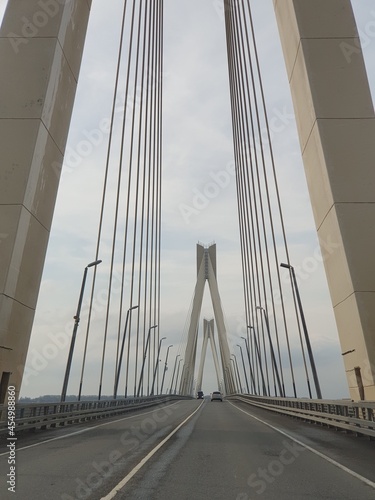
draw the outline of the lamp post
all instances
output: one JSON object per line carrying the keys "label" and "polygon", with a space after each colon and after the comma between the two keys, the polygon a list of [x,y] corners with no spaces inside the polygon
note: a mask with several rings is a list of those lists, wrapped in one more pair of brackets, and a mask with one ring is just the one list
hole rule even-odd
{"label": "lamp post", "polygon": [[230,391],[229,383],[228,381],[227,368],[223,366],[223,382],[226,394],[227,392],[227,395]]}
{"label": "lamp post", "polygon": [[172,394],[173,389],[173,385],[176,369],[177,364],[177,360],[180,356],[180,354],[178,355],[176,355],[174,367],[172,378],[171,382],[170,389],[169,393]]}
{"label": "lamp post", "polygon": [[233,359],[232,357],[230,358],[233,364],[233,368],[237,378],[237,382],[238,386],[237,385],[238,390],[242,393],[241,381],[240,378],[236,356],[233,354],[232,353]]}
{"label": "lamp post", "polygon": [[68,357],[64,379],[61,396],[61,401],[64,402],[66,398],[66,394],[70,372],[73,354],[77,332],[80,319],[80,315],[83,298],[88,268],[96,266],[100,264],[103,260],[97,260],[92,262],[85,267],[83,277],[79,299],[77,309],[76,315],[74,317],[75,322],[74,325]]}
{"label": "lamp post", "polygon": [[177,388],[178,376],[179,378],[180,364],[182,360],[183,362],[183,359],[180,359],[178,365],[176,379],[174,391],[174,394],[176,394]]}
{"label": "lamp post", "polygon": [[224,382],[225,390],[227,394],[231,394],[232,392],[232,391],[229,374],[228,373],[228,368],[226,367],[225,366],[223,370]]}
{"label": "lamp post", "polygon": [[159,358],[161,346],[162,341],[167,338],[165,337],[164,337],[160,339],[158,348],[157,359],[154,372],[152,385],[150,395],[154,395],[154,388],[156,377],[158,367],[159,363]]}
{"label": "lamp post", "polygon": [[318,399],[322,399],[322,395],[319,382],[316,368],[313,355],[309,337],[300,296],[296,278],[294,268],[290,264],[281,263],[280,266],[289,269],[292,278],[292,282],[294,285],[296,296],[301,318],[306,343],[313,375],[317,397]]}
{"label": "lamp post", "polygon": [[245,378],[246,385],[248,393],[249,395],[250,393],[250,392],[249,388],[247,375],[246,373],[244,360],[243,355],[242,347],[238,344],[237,345],[240,349],[242,361],[244,374]]}
{"label": "lamp post", "polygon": [[228,366],[224,367],[223,373],[224,377],[224,382],[226,390],[227,393],[230,394],[234,393],[236,391],[233,390],[232,383],[230,375],[230,371]]}
{"label": "lamp post", "polygon": [[113,398],[116,399],[117,395],[118,386],[121,368],[123,354],[125,342],[127,326],[128,324],[128,320],[130,312],[131,311],[139,307],[140,306],[137,305],[130,307],[127,311],[126,319],[125,323],[121,349],[120,354],[115,381],[114,388],[114,394]]}
{"label": "lamp post", "polygon": [[234,353],[233,356],[234,358],[237,374],[239,382],[239,387],[241,391],[242,394],[243,392],[243,390],[241,380],[238,364],[237,359],[237,357]]}
{"label": "lamp post", "polygon": [[[260,306],[256,306],[256,309],[263,311],[269,340],[271,355],[273,365],[276,377],[279,390],[281,396],[285,397],[285,392],[283,389],[280,378],[277,365],[276,363],[276,359],[273,347],[270,331],[268,317],[266,310],[262,307]],[[275,394],[276,392],[276,386],[275,388]]]}
{"label": "lamp post", "polygon": [[245,342],[246,349],[248,358],[250,374],[251,378],[252,385],[252,389],[254,392],[254,394],[257,394],[256,389],[255,380],[252,366],[250,358],[250,351],[247,338],[241,336],[241,337]]}
{"label": "lamp post", "polygon": [[137,393],[137,398],[138,396],[139,398],[141,385],[143,381],[143,377],[145,362],[147,356],[147,352],[149,343],[151,329],[157,328],[158,325],[154,325],[149,328],[146,344],[145,349],[142,366],[141,371],[138,388]]}
{"label": "lamp post", "polygon": [[[257,340],[254,326],[248,325],[247,324],[247,329],[249,330],[253,330],[254,332],[254,338],[255,348],[257,353],[259,365],[260,372],[262,380],[263,391],[263,395],[269,396],[269,387],[267,392],[267,385],[266,385],[264,376],[262,363],[261,356]],[[248,335],[250,334],[247,331]],[[248,337],[248,341],[249,343],[249,339]]]}
{"label": "lamp post", "polygon": [[165,376],[165,374],[167,370],[167,364],[169,352],[169,349],[174,346],[173,345],[169,345],[171,346],[168,346],[165,360],[165,364],[163,374],[161,387],[160,392],[160,394],[163,394],[163,388]]}

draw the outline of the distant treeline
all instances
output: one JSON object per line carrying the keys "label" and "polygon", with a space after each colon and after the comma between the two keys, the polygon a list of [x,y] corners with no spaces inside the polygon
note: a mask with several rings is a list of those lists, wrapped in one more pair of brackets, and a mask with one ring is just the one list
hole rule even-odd
{"label": "distant treeline", "polygon": [[[18,402],[23,404],[30,403],[55,403],[61,401],[61,395],[45,395],[34,398],[24,397],[19,398]],[[86,396],[81,396],[81,401],[97,401],[98,397],[97,395],[90,395]],[[78,400],[77,396],[66,396],[65,402],[75,402]],[[113,399],[113,396],[101,396],[101,400]]]}

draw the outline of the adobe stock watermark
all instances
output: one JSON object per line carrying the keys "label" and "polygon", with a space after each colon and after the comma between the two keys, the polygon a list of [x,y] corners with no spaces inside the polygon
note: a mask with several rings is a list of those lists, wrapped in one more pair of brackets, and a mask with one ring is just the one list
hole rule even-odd
{"label": "adobe stock watermark", "polygon": [[36,37],[42,28],[44,28],[48,24],[50,20],[56,17],[59,13],[61,8],[63,8],[73,0],[39,0],[37,4],[40,10],[36,10],[30,18],[23,16],[21,18],[22,25],[19,33],[9,32],[7,37],[15,53],[19,54],[21,48],[29,43],[30,39]]}
{"label": "adobe stock watermark", "polygon": [[194,188],[192,191],[193,195],[191,204],[180,203],[178,207],[181,215],[187,225],[190,223],[190,219],[192,215],[198,216],[201,212],[207,208],[213,199],[217,198],[222,192],[225,189],[230,185],[231,181],[235,174],[235,166],[234,162],[231,162],[222,170],[216,172],[212,171],[209,173],[210,181],[206,182],[202,189]]}
{"label": "adobe stock watermark", "polygon": [[[254,489],[256,494],[260,495],[264,493],[269,485],[274,483],[284,472],[286,468],[294,463],[300,456],[302,452],[306,451],[306,448],[295,442],[284,440],[283,443],[283,448],[279,455],[278,459],[273,460],[268,463],[267,467],[259,467],[256,473],[252,473],[248,478],[247,485]],[[246,493],[237,494],[236,500],[250,500],[253,496]]]}
{"label": "adobe stock watermark", "polygon": [[340,42],[340,48],[344,56],[347,63],[350,64],[355,56],[361,53],[361,51],[369,46],[375,38],[375,11],[371,11],[370,14],[371,19],[367,22],[363,29],[358,29],[359,38],[354,38],[352,42],[344,41]]}
{"label": "adobe stock watermark", "polygon": [[60,496],[61,500],[84,500],[88,498],[110,478],[116,471],[122,461],[132,452],[133,454],[145,444],[151,437],[161,437],[165,434],[165,430],[169,427],[167,423],[168,419],[172,415],[176,407],[167,403],[161,407],[155,410],[141,421],[140,425],[136,426],[131,426],[129,430],[124,431],[119,437],[119,446],[109,452],[105,460],[98,462],[94,460],[91,464],[91,471],[85,478],[76,478],[74,483],[75,489],[74,497],[65,493]]}
{"label": "adobe stock watermark", "polygon": [[[60,355],[61,351],[65,350],[70,343],[73,331],[74,321],[70,320],[65,325],[64,330],[56,333],[47,333],[48,339],[40,350],[33,348],[29,351],[26,365],[19,365],[17,368],[19,373],[23,374],[23,385],[27,386],[32,378],[40,375],[49,365],[53,361]],[[97,292],[94,298],[91,310],[91,322],[95,319],[97,314],[103,312],[106,308],[108,300],[108,289],[103,288]],[[112,284],[112,293],[116,294],[120,294],[122,288],[121,283],[122,277],[114,272]],[[81,320],[89,315],[89,304],[86,304],[82,310],[80,318]]]}
{"label": "adobe stock watermark", "polygon": [[[83,161],[94,154],[103,143],[108,140],[111,133],[111,117],[106,116],[99,121],[96,127],[89,130],[83,128],[82,133],[83,138],[77,142],[74,146],[67,145],[64,156],[63,161],[54,161],[51,166],[58,177],[62,174],[72,173],[76,171]],[[114,121],[118,115],[123,123],[122,117],[127,113],[131,113],[135,107],[140,107],[143,99],[152,92],[155,86],[159,84],[164,79],[168,77],[167,73],[159,74],[149,71],[144,78],[143,85],[138,83],[135,87],[131,85],[126,96],[118,95],[114,111]]]}
{"label": "adobe stock watermark", "polygon": [[[300,264],[294,267],[297,283],[308,280],[321,266],[321,264],[325,262],[336,253],[336,251],[342,247],[342,243],[333,240],[329,234],[326,239],[319,239],[319,246],[316,246],[312,254],[305,257]],[[281,272],[281,282],[290,284],[290,275],[289,271]],[[280,292],[275,292],[274,298],[276,302],[281,302]]]}
{"label": "adobe stock watermark", "polygon": [[[178,206],[179,211],[185,223],[190,225],[191,216],[199,216],[210,204],[215,199],[230,185],[233,178],[235,178],[236,166],[233,160],[224,169],[217,171],[210,171],[209,175],[209,179],[201,188],[195,187],[192,190],[192,197],[190,203],[180,203]],[[261,128],[260,135],[254,139],[252,137],[249,144],[243,144],[242,149],[244,162],[248,161],[249,163],[254,156],[255,152],[259,152],[269,144],[269,139],[272,139],[275,135],[283,133],[289,125],[295,122],[295,115],[288,110],[286,105],[281,109],[275,107],[272,111],[272,115],[269,121],[269,130],[265,127]]]}
{"label": "adobe stock watermark", "polygon": [[[337,250],[341,248],[341,243],[334,241],[329,235],[326,240],[320,239],[320,245],[316,246],[312,254],[304,258],[300,264],[293,266],[298,284],[309,279],[321,266],[325,262],[334,255]],[[266,309],[268,310],[270,318],[272,316],[273,304],[281,304],[281,295],[279,287],[273,289],[273,296],[267,296],[266,301]],[[238,336],[245,335],[247,328],[246,322],[244,317],[238,317],[236,331]],[[291,286],[291,280],[289,270],[284,270],[280,274],[280,280],[282,284]],[[264,303],[260,305],[264,307]]]}

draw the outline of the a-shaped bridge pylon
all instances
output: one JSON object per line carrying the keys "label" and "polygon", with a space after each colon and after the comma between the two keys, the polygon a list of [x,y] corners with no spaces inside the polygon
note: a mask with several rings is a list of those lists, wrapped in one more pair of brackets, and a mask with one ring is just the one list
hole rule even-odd
{"label": "a-shaped bridge pylon", "polygon": [[[180,386],[180,394],[190,395],[193,394],[194,384],[194,375],[196,359],[198,327],[206,280],[208,283],[214,312],[214,316],[217,327],[222,373],[222,377],[218,377],[219,380],[223,379],[224,383],[223,391],[226,393],[232,393],[236,391],[234,380],[234,376],[230,358],[230,352],[227,339],[227,334],[219,292],[216,274],[216,243],[205,248],[202,244],[197,244],[197,281],[195,289],[192,308],[189,325],[188,336],[184,360],[185,360]],[[197,384],[202,383],[198,374]],[[219,361],[216,369],[219,374]],[[203,375],[203,365],[202,367],[202,377]]]}

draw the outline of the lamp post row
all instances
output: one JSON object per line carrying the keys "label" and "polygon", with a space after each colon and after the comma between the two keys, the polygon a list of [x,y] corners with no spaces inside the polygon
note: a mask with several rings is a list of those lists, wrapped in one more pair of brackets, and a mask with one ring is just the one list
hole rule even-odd
{"label": "lamp post row", "polygon": [[[291,284],[296,296],[300,316],[312,372],[317,396],[318,399],[322,399],[322,394],[319,381],[309,336],[306,323],[296,277],[294,267],[289,264],[281,263],[280,266],[289,269],[291,277]],[[260,306],[256,306],[256,309],[263,311],[268,336],[270,345],[271,357],[279,389],[281,395],[285,397],[285,390],[283,382],[280,378],[277,365],[271,338],[268,319],[266,310]],[[263,395],[269,395],[266,386],[263,371],[261,358],[254,327],[249,325],[246,326],[248,330],[254,330],[254,341],[256,354],[255,354],[258,359],[260,374],[262,379],[263,391]],[[251,380],[252,378],[254,392],[256,393],[255,380],[253,376],[252,365],[250,359],[250,348],[249,331],[247,333],[247,338],[241,337],[245,342],[250,370]],[[308,386],[310,398],[312,397],[309,381],[308,382]],[[247,387],[248,385],[246,372],[244,367],[245,378]],[[241,355],[243,360],[242,348],[237,344],[241,351]]]}
{"label": "lamp post row", "polygon": [[119,358],[118,363],[116,376],[115,380],[114,391],[114,399],[116,399],[117,395],[118,386],[121,368],[123,354],[125,342],[128,320],[130,311],[131,311],[139,307],[140,306],[137,305],[130,307],[127,312],[124,330],[121,349]]}
{"label": "lamp post row", "polygon": [[317,373],[316,367],[313,354],[309,337],[306,323],[301,300],[297,283],[294,267],[289,264],[281,263],[280,266],[289,269],[292,279],[292,285],[294,288],[296,296],[302,323],[306,344],[310,362],[314,380],[315,387],[318,399],[322,399],[322,395]]}
{"label": "lamp post row", "polygon": [[[100,264],[103,260],[97,260],[88,264],[84,269],[83,277],[81,287],[76,313],[74,317],[74,324],[67,362],[64,377],[61,395],[61,402],[65,402],[67,390],[70,374],[73,356],[76,338],[79,324],[82,305],[88,270],[91,267],[95,267]],[[137,309],[140,305],[134,305],[128,309],[126,317],[120,353],[117,362],[117,368],[115,378],[113,396],[116,400],[120,375],[128,323],[129,315],[132,310]],[[143,360],[137,395],[139,395],[140,387],[143,381],[143,376],[145,360],[147,356],[147,352],[149,343],[151,330],[157,327],[159,325],[153,325],[149,330]],[[161,346],[161,342],[167,337],[163,337],[160,341],[156,365],[155,368],[151,393],[153,394]],[[165,373],[167,369],[167,363],[169,350],[172,345],[167,348],[168,349],[166,357],[161,390],[163,388]],[[80,398],[82,381],[81,380],[79,394],[79,400]],[[10,348],[1,346],[1,348],[8,349]]]}
{"label": "lamp post row", "polygon": [[88,268],[97,266],[103,261],[97,260],[92,262],[85,267],[82,282],[80,294],[76,314],[74,317],[75,322],[74,323],[73,331],[70,346],[66,368],[65,373],[62,390],[61,397],[61,401],[64,402],[66,398],[66,394],[69,378],[72,360],[75,343],[78,327],[80,319],[80,315],[83,298],[85,285],[87,276]]}
{"label": "lamp post row", "polygon": [[[98,265],[103,261],[97,260],[87,265],[84,270],[81,288],[73,330],[61,395],[61,402],[65,401],[77,333],[88,269]],[[322,398],[320,386],[304,314],[295,273],[292,265],[281,263],[280,266],[289,269],[291,277],[291,281],[296,297],[302,324],[306,344],[318,399]],[[270,347],[271,357],[280,395],[285,396],[284,382],[280,379],[271,337],[268,319],[266,310],[260,306],[256,306],[256,309],[263,311]],[[130,312],[140,306],[136,305],[129,308],[127,312],[120,353],[116,364],[117,368],[115,376],[114,389],[114,400],[117,396],[117,394],[128,322]],[[264,378],[260,353],[255,333],[255,327],[248,325],[247,330],[254,329],[254,343],[259,365],[263,388],[263,394],[268,396]],[[143,382],[144,369],[150,338],[151,329],[157,328],[158,325],[154,325],[149,328],[137,393],[139,397],[141,386]],[[252,388],[256,394],[255,378],[250,359],[250,345],[249,332],[247,332],[247,338],[241,337],[245,342],[248,358]],[[159,364],[159,359],[162,341],[166,339],[164,336],[159,343],[151,390],[150,395],[154,394],[155,381]],[[247,391],[250,392],[245,366],[242,348],[238,343],[237,345],[240,349]],[[161,388],[162,393],[167,365],[169,350],[172,346],[171,344],[167,350]],[[177,355],[175,361],[171,384],[169,392],[172,393],[177,364],[177,360],[180,355]],[[236,356],[234,355],[235,370],[238,380],[240,391],[241,389],[241,383]],[[176,391],[180,368],[181,359],[179,360],[174,392]],[[311,398],[311,391],[309,386],[309,392]]]}
{"label": "lamp post row", "polygon": [[169,350],[174,345],[169,345],[167,349],[166,355],[164,368],[162,380],[160,391],[160,394],[163,394],[163,388],[164,384],[165,374],[167,370],[167,366]]}

